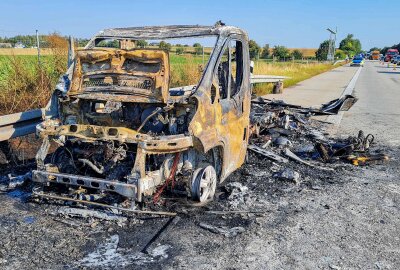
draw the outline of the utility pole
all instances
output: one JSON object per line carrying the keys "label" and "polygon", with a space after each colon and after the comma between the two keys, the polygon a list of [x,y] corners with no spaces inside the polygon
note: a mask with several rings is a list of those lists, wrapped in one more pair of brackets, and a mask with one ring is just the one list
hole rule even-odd
{"label": "utility pole", "polygon": [[202,54],[203,68],[204,70],[205,66],[204,67],[205,64],[205,57],[204,50],[204,46],[202,46]]}
{"label": "utility pole", "polygon": [[329,45],[329,47],[327,57],[327,61],[334,61],[335,50],[336,42],[337,27],[336,26],[336,31],[334,31],[329,28],[325,29],[330,32]]}
{"label": "utility pole", "polygon": [[39,37],[38,30],[36,30],[36,39],[37,45],[38,59],[38,63],[40,66],[40,48]]}

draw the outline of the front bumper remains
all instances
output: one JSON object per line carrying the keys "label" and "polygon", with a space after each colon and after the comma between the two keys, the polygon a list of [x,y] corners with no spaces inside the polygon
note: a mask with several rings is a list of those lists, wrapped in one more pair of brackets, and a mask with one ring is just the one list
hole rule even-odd
{"label": "front bumper remains", "polygon": [[98,178],[76,175],[61,173],[56,173],[44,171],[34,170],[32,173],[32,178],[34,182],[43,183],[58,183],[66,185],[80,186],[99,190],[104,191],[114,192],[131,199],[136,198],[137,194],[137,184],[130,184],[117,181],[110,181]]}

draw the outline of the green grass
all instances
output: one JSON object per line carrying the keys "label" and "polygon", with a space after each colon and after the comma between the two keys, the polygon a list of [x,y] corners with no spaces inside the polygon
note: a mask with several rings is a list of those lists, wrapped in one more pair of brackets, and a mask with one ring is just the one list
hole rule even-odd
{"label": "green grass", "polygon": [[[336,67],[340,66],[340,64],[335,66],[330,63],[317,63],[319,62],[305,63],[279,62],[269,63],[261,61],[256,61],[254,69],[254,74],[267,75],[276,75],[290,77],[289,79],[284,80],[284,87],[289,87],[295,85],[300,82],[307,79],[322,73],[330,70]],[[254,91],[256,95],[263,95],[271,93],[273,85],[271,84],[258,84],[254,87]]]}
{"label": "green grass", "polygon": [[[16,112],[44,106],[47,102],[48,98],[53,90],[60,74],[66,70],[65,58],[59,58],[49,55],[42,56],[41,60],[42,66],[37,66],[37,55],[0,55],[0,114]],[[332,64],[326,63],[272,62],[268,62],[260,60],[255,63],[254,74],[261,74],[286,76],[291,78],[284,81],[284,87],[289,87],[299,82],[334,68]],[[170,58],[171,73],[170,84],[171,87],[196,84],[200,79],[203,67],[203,56],[190,54],[178,55],[171,53]],[[270,93],[272,89],[272,84],[259,84],[254,87],[254,92],[258,95],[262,95]],[[210,55],[206,53],[205,58],[205,65]]]}
{"label": "green grass", "polygon": [[[37,66],[37,56],[35,55],[18,55],[14,56],[8,55],[0,55],[0,84],[8,79],[8,78],[13,72],[13,64],[12,57],[14,57],[22,62],[25,68],[33,73],[34,73]],[[41,56],[41,62],[44,63],[44,68],[45,66],[49,70],[53,68],[53,66],[52,62],[49,56]]]}

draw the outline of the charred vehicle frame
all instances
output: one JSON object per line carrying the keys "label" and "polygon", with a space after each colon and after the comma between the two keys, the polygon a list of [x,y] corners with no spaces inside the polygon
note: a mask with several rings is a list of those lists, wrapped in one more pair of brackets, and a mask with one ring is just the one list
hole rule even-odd
{"label": "charred vehicle frame", "polygon": [[[82,199],[106,199],[106,195],[113,194],[131,202],[144,202],[149,199],[158,198],[164,189],[185,195],[199,202],[207,202],[213,198],[217,182],[221,182],[244,163],[249,136],[249,119],[251,103],[251,91],[248,42],[247,34],[236,27],[217,24],[213,26],[171,26],[105,29],[92,38],[83,50],[78,50],[73,61],[66,74],[61,79],[47,108],[45,120],[37,126],[37,135],[44,139],[37,156],[37,169],[33,171],[33,180],[43,188],[54,185],[61,188],[63,194]],[[137,47],[137,40],[160,40],[172,38],[199,37],[216,36],[216,42],[198,85],[169,88],[170,72],[169,54],[166,50]],[[97,48],[98,43],[107,39],[119,40],[120,48]],[[56,142],[57,148],[48,159],[50,144]]]}

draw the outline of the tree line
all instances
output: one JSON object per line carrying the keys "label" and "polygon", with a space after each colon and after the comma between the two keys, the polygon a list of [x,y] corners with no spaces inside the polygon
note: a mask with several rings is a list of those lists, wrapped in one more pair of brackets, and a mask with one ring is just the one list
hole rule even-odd
{"label": "tree line", "polygon": [[[335,59],[343,59],[347,57],[351,57],[358,54],[362,52],[362,46],[360,40],[355,38],[353,34],[348,34],[339,44],[339,48],[335,50]],[[324,40],[320,45],[317,51],[316,52],[316,56],[317,60],[324,61],[322,60],[327,60],[327,57],[329,49],[329,40]]]}
{"label": "tree line", "polygon": [[[18,36],[8,37],[0,37],[0,43],[9,43],[14,47],[17,43],[21,43],[24,47],[28,48],[32,47],[36,47],[37,45],[36,35],[16,35]],[[47,37],[55,34],[60,35],[57,33],[53,33],[53,34],[45,35],[39,35],[39,39],[40,47],[44,48],[48,48],[52,46],[49,43]],[[89,39],[81,38],[74,38],[75,42],[77,42],[78,46],[81,47],[85,46]],[[67,39],[68,37],[67,36],[63,37],[63,38]]]}
{"label": "tree line", "polygon": [[275,46],[271,49],[269,44],[266,44],[262,47],[259,46],[256,41],[250,39],[249,44],[249,50],[250,58],[253,59],[267,59],[275,57],[279,60],[289,59],[290,58],[298,60],[304,58],[303,54],[300,50],[296,49],[291,52],[290,51],[287,47],[281,45],[277,45]]}
{"label": "tree line", "polygon": [[389,49],[398,49],[396,50],[400,51],[400,43],[396,44],[395,44],[391,46],[386,46],[382,48],[374,47],[369,50],[371,51],[380,51],[381,54],[385,55]]}

